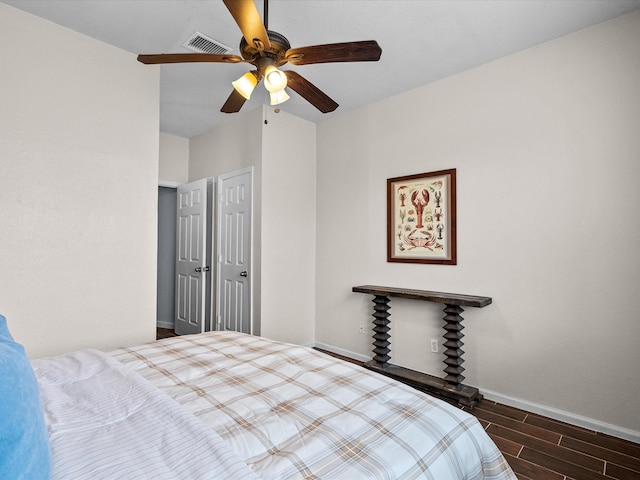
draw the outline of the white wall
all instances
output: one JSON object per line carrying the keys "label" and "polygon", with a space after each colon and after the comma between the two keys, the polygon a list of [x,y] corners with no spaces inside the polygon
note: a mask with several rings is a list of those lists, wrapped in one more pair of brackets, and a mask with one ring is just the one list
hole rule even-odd
{"label": "white wall", "polygon": [[316,129],[314,124],[283,112],[276,114],[268,110],[268,123],[263,130],[262,203],[262,314],[262,336],[299,344],[313,344],[315,336],[315,266],[316,230]]}
{"label": "white wall", "polygon": [[[640,348],[640,304],[636,299],[640,286],[639,160],[640,76],[640,12],[614,20],[318,124],[318,208],[316,340],[364,355],[371,354],[371,337],[358,334],[359,322],[373,314],[371,296],[351,293],[352,285],[373,284],[491,296],[494,303],[486,308],[465,310],[465,383],[507,398],[526,401],[624,430],[639,440]],[[457,167],[458,193],[458,266],[386,263],[386,178]],[[430,353],[429,338],[442,338],[442,306],[392,299],[392,363],[441,375],[442,357]]]}
{"label": "white wall", "polygon": [[159,183],[180,184],[188,182],[189,168],[189,139],[187,138],[160,132],[159,137]]}
{"label": "white wall", "polygon": [[0,312],[6,315],[13,334],[33,358],[85,347],[108,349],[155,339],[156,211],[158,172],[159,69],[141,66],[132,55],[0,3],[0,153]]}

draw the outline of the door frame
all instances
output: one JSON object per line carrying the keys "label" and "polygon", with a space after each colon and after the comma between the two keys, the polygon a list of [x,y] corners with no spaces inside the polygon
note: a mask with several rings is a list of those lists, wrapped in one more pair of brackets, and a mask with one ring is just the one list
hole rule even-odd
{"label": "door frame", "polygon": [[[157,311],[156,314],[156,328],[169,328],[174,331],[175,327],[175,295],[172,302],[174,305],[172,315],[173,319],[170,325],[163,322],[158,324]],[[162,187],[167,188],[171,188],[177,192],[177,187],[184,184],[184,182],[169,181],[163,180],[158,180],[158,188]],[[173,291],[175,294],[175,271],[173,271],[172,277],[170,281],[173,286]],[[176,253],[175,250],[170,260],[174,265],[175,270],[175,261]],[[157,272],[156,276],[159,277],[159,268],[157,264],[156,267]],[[171,218],[175,224],[175,221],[177,220],[173,214]],[[156,295],[158,295],[157,287],[156,289]],[[158,217],[157,222],[161,221]],[[156,240],[159,241],[158,237]]]}

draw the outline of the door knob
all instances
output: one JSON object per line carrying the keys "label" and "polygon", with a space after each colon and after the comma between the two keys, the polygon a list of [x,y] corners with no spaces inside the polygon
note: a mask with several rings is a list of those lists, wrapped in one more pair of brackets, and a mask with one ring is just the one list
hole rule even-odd
{"label": "door knob", "polygon": [[240,276],[245,277],[247,277],[248,274],[247,271],[242,271],[241,273],[240,271]]}
{"label": "door knob", "polygon": [[209,266],[205,266],[203,270],[205,272],[206,272],[210,271],[210,267]]}
{"label": "door knob", "polygon": [[195,270],[197,272],[201,272],[202,270],[202,268],[200,267],[196,267]]}

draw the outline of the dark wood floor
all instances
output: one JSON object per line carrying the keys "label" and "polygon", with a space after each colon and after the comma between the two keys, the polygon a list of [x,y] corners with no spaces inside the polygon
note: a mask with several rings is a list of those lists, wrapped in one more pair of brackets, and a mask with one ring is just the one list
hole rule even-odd
{"label": "dark wood floor", "polygon": [[[473,409],[468,411],[477,417],[505,457],[520,480],[603,480],[607,479],[634,480],[640,479],[640,445],[624,440],[568,424],[484,399]],[[171,330],[158,329],[158,339],[174,335]],[[327,353],[357,364],[361,362],[324,351]]]}
{"label": "dark wood floor", "polygon": [[561,422],[542,416],[492,402],[484,399],[470,412],[477,417],[503,454],[519,479],[573,479],[578,480],[600,479],[640,479],[640,445],[624,440]]}
{"label": "dark wood floor", "polygon": [[163,328],[157,328],[157,334],[156,339],[161,339],[176,336],[175,332],[171,329]]}

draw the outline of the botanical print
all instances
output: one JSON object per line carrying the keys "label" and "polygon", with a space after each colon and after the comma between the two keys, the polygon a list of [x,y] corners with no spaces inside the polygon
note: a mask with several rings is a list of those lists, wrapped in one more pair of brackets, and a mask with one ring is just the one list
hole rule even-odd
{"label": "botanical print", "polygon": [[388,210],[389,230],[388,261],[404,261],[426,263],[455,263],[455,248],[452,243],[455,239],[455,169],[392,179],[388,179]]}

